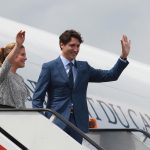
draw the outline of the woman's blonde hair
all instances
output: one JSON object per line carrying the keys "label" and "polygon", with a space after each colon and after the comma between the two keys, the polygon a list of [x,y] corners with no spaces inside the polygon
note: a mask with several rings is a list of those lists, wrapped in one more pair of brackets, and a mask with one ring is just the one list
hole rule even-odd
{"label": "woman's blonde hair", "polygon": [[8,54],[9,54],[14,47],[16,43],[11,43],[7,44],[4,48],[0,48],[0,68],[3,63]]}
{"label": "woman's blonde hair", "polygon": [[[8,44],[3,48],[0,48],[0,67],[1,67],[4,61],[7,56],[15,46],[16,44],[17,43],[13,42]],[[23,44],[20,48],[24,48]]]}

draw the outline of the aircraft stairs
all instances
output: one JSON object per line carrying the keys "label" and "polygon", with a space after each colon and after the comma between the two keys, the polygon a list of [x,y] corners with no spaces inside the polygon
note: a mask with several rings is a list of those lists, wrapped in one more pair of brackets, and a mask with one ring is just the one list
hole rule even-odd
{"label": "aircraft stairs", "polygon": [[[87,149],[96,150],[94,149],[103,150],[149,150],[145,143],[140,141],[132,132],[139,132],[145,135],[145,140],[150,137],[149,133],[142,130],[134,129],[90,129],[90,132],[87,134],[85,134],[68,121],[62,116],[56,112],[49,109],[0,109],[0,150],[71,150],[89,150]],[[56,117],[61,120],[66,124],[72,128],[79,134],[83,137],[84,140],[82,145],[81,145],[73,139],[62,130],[53,123],[53,119]],[[49,110],[53,115],[50,120],[40,114]]]}

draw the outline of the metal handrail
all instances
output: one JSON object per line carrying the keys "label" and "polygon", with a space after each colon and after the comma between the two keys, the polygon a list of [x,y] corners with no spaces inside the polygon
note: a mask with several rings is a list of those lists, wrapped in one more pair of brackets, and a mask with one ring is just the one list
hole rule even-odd
{"label": "metal handrail", "polygon": [[89,129],[89,131],[96,132],[103,131],[108,132],[113,131],[111,132],[115,132],[119,131],[117,132],[121,131],[126,132],[124,131],[129,132],[139,132],[143,133],[146,137],[150,138],[150,134],[147,132],[141,129],[131,128],[116,128],[118,129],[114,128],[116,129],[108,128],[104,128],[106,129]]}
{"label": "metal handrail", "polygon": [[1,132],[4,136],[5,134],[5,138],[6,137],[14,143],[23,150],[30,150],[28,148],[21,143],[10,134],[7,132],[1,127],[0,128],[0,134]]}
{"label": "metal handrail", "polygon": [[2,108],[4,109],[0,109],[0,113],[2,111],[6,111],[6,112],[10,111],[13,112],[11,111],[16,112],[50,112],[62,121],[67,125],[70,127],[79,134],[82,138],[86,139],[89,143],[99,150],[104,150],[104,148],[100,147],[97,143],[92,140],[86,135],[85,136],[84,132],[79,129],[63,117],[63,116],[56,112],[50,109],[38,108],[37,110],[36,108],[34,109],[12,109]]}
{"label": "metal handrail", "polygon": [[133,128],[118,128],[112,129],[112,128],[98,129],[91,129],[90,127],[89,131],[94,132],[100,132],[104,131],[105,132],[111,132],[109,131],[114,132],[121,132],[119,131],[126,132],[137,132],[144,133],[142,134],[146,136],[145,137],[143,141],[144,143],[148,137],[150,140],[150,133],[147,132],[141,129]]}

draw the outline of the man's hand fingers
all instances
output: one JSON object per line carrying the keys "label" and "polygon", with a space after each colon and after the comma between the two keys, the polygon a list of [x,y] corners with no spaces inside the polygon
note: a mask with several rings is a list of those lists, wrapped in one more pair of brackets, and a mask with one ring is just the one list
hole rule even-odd
{"label": "man's hand fingers", "polygon": [[128,39],[126,35],[123,35],[123,40],[126,42],[128,42]]}
{"label": "man's hand fingers", "polygon": [[129,47],[131,44],[131,40],[129,40]]}

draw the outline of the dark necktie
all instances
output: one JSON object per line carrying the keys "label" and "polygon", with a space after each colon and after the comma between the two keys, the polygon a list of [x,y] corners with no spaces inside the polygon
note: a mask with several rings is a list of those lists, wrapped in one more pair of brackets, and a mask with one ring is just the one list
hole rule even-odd
{"label": "dark necktie", "polygon": [[73,69],[72,69],[74,64],[71,62],[68,64],[70,68],[69,71],[68,75],[69,77],[69,83],[72,90],[74,86],[74,80],[73,73]]}

